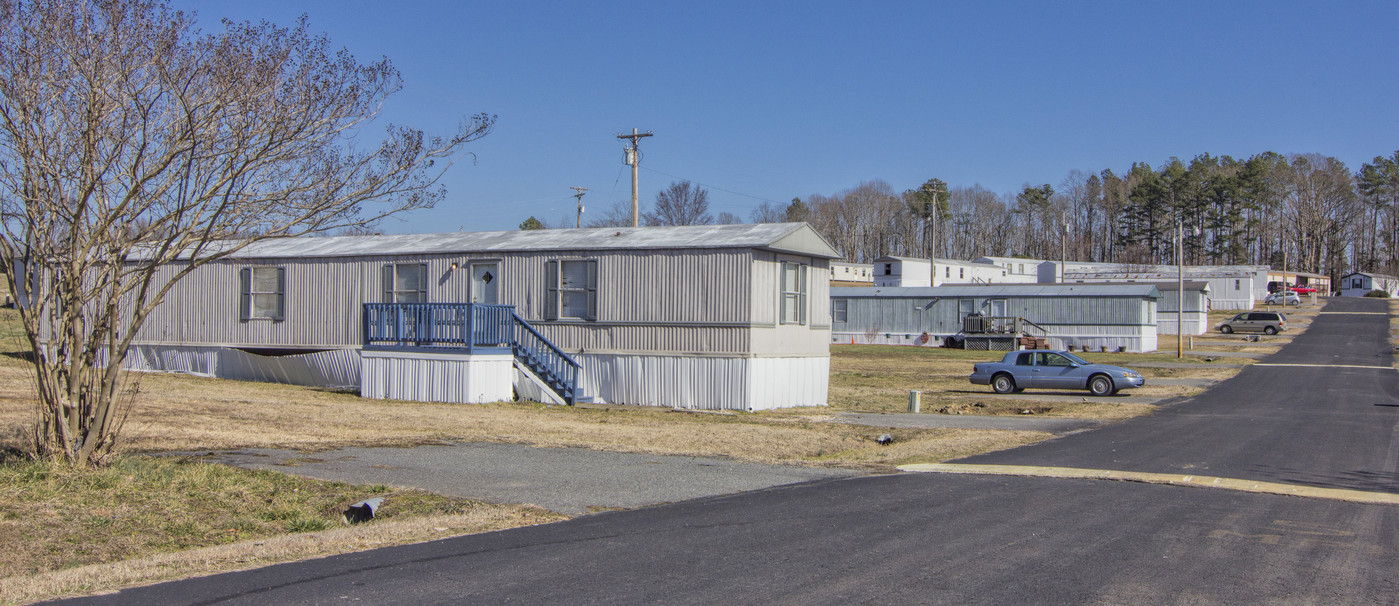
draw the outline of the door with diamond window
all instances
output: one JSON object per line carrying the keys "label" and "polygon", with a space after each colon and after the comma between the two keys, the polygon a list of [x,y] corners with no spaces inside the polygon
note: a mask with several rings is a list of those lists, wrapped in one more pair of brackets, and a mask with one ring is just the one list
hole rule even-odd
{"label": "door with diamond window", "polygon": [[499,265],[495,263],[486,264],[472,264],[471,303],[477,303],[494,305],[499,303]]}

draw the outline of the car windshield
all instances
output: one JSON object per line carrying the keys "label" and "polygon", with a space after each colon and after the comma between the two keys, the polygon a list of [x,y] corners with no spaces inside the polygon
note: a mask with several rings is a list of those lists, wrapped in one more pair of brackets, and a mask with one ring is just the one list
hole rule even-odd
{"label": "car windshield", "polygon": [[1081,365],[1087,365],[1091,363],[1068,352],[1064,352],[1059,354],[1068,359],[1074,363]]}

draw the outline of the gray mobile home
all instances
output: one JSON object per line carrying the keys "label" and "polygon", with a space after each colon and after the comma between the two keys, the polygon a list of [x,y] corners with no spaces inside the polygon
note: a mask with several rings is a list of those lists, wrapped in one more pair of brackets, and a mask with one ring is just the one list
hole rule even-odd
{"label": "gray mobile home", "polygon": [[832,288],[832,342],[846,344],[893,344],[939,346],[951,338],[967,338],[968,318],[1023,318],[1031,336],[1045,337],[1051,347],[1146,351],[1157,350],[1157,303],[1162,295],[1153,284],[1001,284],[997,285],[965,285],[913,288]]}
{"label": "gray mobile home", "polygon": [[127,363],[134,369],[187,372],[232,378],[360,388],[365,396],[464,402],[508,400],[512,387],[529,398],[550,381],[548,365],[569,365],[563,399],[703,409],[755,409],[826,404],[829,361],[829,262],[839,255],[806,223],[586,229],[278,239],[256,243],[231,257],[205,265],[177,284],[142,328]]}
{"label": "gray mobile home", "polygon": [[[1192,281],[1205,281],[1209,283],[1209,309],[1251,309],[1260,301],[1266,297],[1269,268],[1265,266],[1183,266],[1184,279]],[[1116,282],[1166,282],[1179,279],[1181,268],[1170,265],[1136,265],[1070,262],[1063,269],[1063,283]],[[1047,268],[1043,272],[1053,272],[1054,268]]]}

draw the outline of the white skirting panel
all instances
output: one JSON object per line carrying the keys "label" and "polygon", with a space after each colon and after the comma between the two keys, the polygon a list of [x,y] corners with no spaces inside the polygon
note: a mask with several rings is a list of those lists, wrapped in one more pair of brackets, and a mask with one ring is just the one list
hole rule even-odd
{"label": "white skirting panel", "polygon": [[128,370],[184,373],[230,379],[269,382],[332,388],[355,388],[360,382],[360,351],[353,349],[336,349],[303,354],[272,356],[257,355],[231,348],[203,346],[136,345],[131,348],[123,364]]}
{"label": "white skirting panel", "polygon": [[1211,297],[1209,300],[1209,310],[1251,310],[1255,305],[1256,301],[1251,298],[1239,298],[1233,299],[1215,298]]}
{"label": "white skirting panel", "polygon": [[[1185,335],[1202,335],[1209,331],[1209,324],[1208,317],[1202,314],[1194,313],[1186,313],[1184,323],[1186,330]],[[1176,318],[1174,313],[1158,315],[1157,330],[1159,335],[1168,334],[1172,335],[1177,334],[1176,327]]]}
{"label": "white skirting panel", "polygon": [[582,395],[599,402],[713,410],[757,410],[801,406],[824,406],[827,402],[829,357],[755,358],[582,353],[574,355],[583,367],[579,382]]}
{"label": "white skirting panel", "polygon": [[784,408],[804,406],[826,406],[828,401],[830,357],[776,358],[750,358],[749,401],[762,406],[749,405],[751,409]]}
{"label": "white skirting panel", "polygon": [[360,395],[366,398],[459,403],[486,403],[513,400],[513,383],[514,375],[513,358],[510,353],[474,354],[454,354],[382,351],[364,351],[361,355],[362,365]]}

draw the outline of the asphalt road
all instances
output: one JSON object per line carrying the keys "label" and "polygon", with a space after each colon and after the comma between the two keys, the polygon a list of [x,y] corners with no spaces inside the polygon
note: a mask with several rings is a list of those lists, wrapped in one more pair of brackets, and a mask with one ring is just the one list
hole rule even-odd
{"label": "asphalt road", "polygon": [[[1399,506],[1132,482],[988,475],[904,474],[816,481],[727,496],[586,516],[568,522],[398,547],[147,587],[84,600],[94,604],[335,604],[351,602],[407,604],[728,604],[940,603],[945,604],[1080,604],[1393,603],[1399,595],[1394,565],[1399,554]],[[1166,406],[1155,415],[1006,452],[966,459],[967,463],[1177,472],[1399,493],[1394,470],[1399,447],[1399,374],[1393,370],[1384,301],[1333,300],[1306,332],[1269,359],[1191,400]]]}

